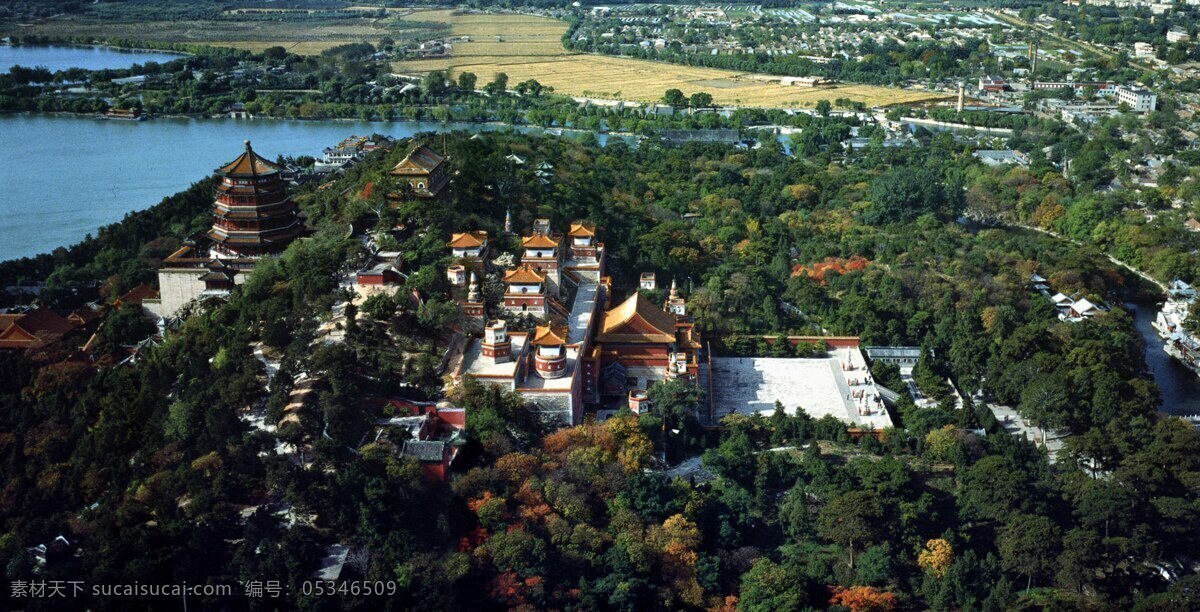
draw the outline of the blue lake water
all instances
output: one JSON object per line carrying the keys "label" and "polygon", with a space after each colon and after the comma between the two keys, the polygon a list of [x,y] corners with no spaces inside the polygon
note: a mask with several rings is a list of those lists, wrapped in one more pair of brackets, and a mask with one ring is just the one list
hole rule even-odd
{"label": "blue lake water", "polygon": [[83,46],[18,46],[0,45],[0,72],[6,72],[14,65],[29,67],[43,66],[53,72],[75,67],[90,70],[121,69],[149,62],[164,63],[181,57],[181,55],[154,51],[131,51],[105,47]]}
{"label": "blue lake water", "polygon": [[[243,140],[252,140],[256,151],[272,160],[277,156],[321,155],[322,150],[353,134],[381,133],[398,138],[444,129],[476,132],[509,129],[540,133],[540,128],[516,128],[496,124],[395,122],[192,119],[158,118],[142,122],[101,120],[75,115],[0,115],[0,180],[0,261],[42,253],[77,242],[101,226],[120,220],[128,212],[145,209],[208,175],[241,152]],[[601,145],[614,136],[596,134]]]}

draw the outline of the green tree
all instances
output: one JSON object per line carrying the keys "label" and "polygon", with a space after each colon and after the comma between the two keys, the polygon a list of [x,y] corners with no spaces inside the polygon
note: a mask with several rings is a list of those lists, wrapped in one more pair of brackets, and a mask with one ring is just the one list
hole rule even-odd
{"label": "green tree", "polygon": [[1016,514],[1011,517],[997,538],[997,547],[1005,570],[1027,577],[1027,590],[1033,582],[1052,575],[1055,568],[1055,561],[1060,544],[1060,532],[1058,527],[1050,518],[1040,515]]}
{"label": "green tree", "polygon": [[459,74],[457,81],[457,86],[459,90],[466,92],[471,92],[475,90],[477,80],[477,76],[471,72],[463,72]]}
{"label": "green tree", "polygon": [[380,321],[386,321],[390,319],[395,315],[398,306],[397,302],[393,296],[386,293],[380,292],[370,295],[364,302],[362,308],[363,312],[372,319]]}
{"label": "green tree", "polygon": [[663,103],[676,108],[681,108],[688,105],[688,100],[681,90],[674,88],[666,90],[662,99]]}
{"label": "green tree", "polygon": [[789,612],[805,608],[809,601],[805,580],[787,569],[764,557],[756,560],[747,572],[742,576],[738,603],[740,609],[768,612]]}
{"label": "green tree", "polygon": [[500,73],[496,73],[492,81],[487,84],[484,89],[486,93],[492,96],[499,96],[506,92],[508,87],[508,75],[502,72]]}
{"label": "green tree", "polygon": [[818,513],[817,532],[821,537],[844,547],[849,553],[848,563],[852,569],[855,565],[855,552],[858,547],[874,540],[883,516],[883,511],[875,494],[867,491],[852,491],[836,496],[824,505]]}
{"label": "green tree", "polygon": [[692,108],[711,108],[713,105],[713,98],[711,94],[704,92],[696,92],[690,96],[689,103]]}

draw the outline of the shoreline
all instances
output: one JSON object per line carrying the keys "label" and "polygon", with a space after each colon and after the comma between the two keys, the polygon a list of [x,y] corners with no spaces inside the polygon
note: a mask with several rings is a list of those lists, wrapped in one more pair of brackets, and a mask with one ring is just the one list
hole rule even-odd
{"label": "shoreline", "polygon": [[135,47],[125,47],[108,43],[85,43],[63,42],[52,42],[33,44],[15,44],[11,42],[0,43],[0,47],[27,48],[65,47],[84,48],[100,48],[107,49],[119,52],[138,53],[159,53],[177,55],[181,58],[194,56],[196,53],[162,49]]}
{"label": "shoreline", "polygon": [[[443,124],[448,125],[461,124],[485,126],[496,126],[547,131],[554,130],[584,134],[602,135],[607,137],[632,138],[640,141],[648,137],[633,132],[621,131],[611,131],[603,132],[586,128],[564,127],[545,127],[533,124],[518,124],[501,121],[450,120],[450,121],[410,119],[393,119],[389,120],[377,119],[364,120],[357,118],[302,118],[263,116],[236,118],[222,115],[155,114],[146,116],[146,122],[155,119],[178,119],[245,122],[250,121],[270,122],[275,121],[290,121],[306,123],[371,123],[394,124]],[[41,116],[78,118],[82,119],[97,118],[96,113],[76,113],[65,111],[0,111],[0,117],[9,116]]]}

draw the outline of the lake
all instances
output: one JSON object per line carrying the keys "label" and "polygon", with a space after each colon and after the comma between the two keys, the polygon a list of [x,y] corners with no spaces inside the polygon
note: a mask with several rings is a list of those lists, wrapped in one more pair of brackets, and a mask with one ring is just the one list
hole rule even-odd
{"label": "lake", "polygon": [[[320,156],[323,149],[350,135],[378,133],[400,138],[444,128],[437,122],[296,121],[280,120],[180,119],[160,118],[142,122],[103,120],[77,116],[20,114],[0,116],[0,191],[0,261],[37,254],[78,242],[99,227],[119,220],[128,212],[145,209],[212,173],[216,168],[240,154],[243,140],[252,140],[256,151],[268,158],[304,155]],[[542,129],[530,127],[514,127],[497,124],[447,123],[445,129],[475,132],[509,129],[538,133]],[[596,134],[601,144],[616,136]]]}
{"label": "lake", "polygon": [[0,45],[0,72],[7,72],[14,65],[29,67],[43,66],[54,72],[76,67],[89,70],[122,69],[149,62],[163,63],[177,59],[183,55],[153,51],[132,51],[108,47],[88,46],[18,46]]}

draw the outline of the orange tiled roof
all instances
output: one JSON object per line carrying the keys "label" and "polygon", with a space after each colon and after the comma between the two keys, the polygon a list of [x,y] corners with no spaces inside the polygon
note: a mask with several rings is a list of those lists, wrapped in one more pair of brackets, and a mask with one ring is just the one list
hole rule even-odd
{"label": "orange tiled roof", "polygon": [[488,235],[486,231],[472,231],[474,232],[455,233],[447,244],[448,247],[455,248],[476,248],[484,245],[487,241]]}
{"label": "orange tiled roof", "polygon": [[245,177],[264,175],[280,171],[281,167],[254,153],[248,139],[245,143],[246,150],[234,160],[218,169],[218,173],[224,176]]}
{"label": "orange tiled roof", "polygon": [[560,244],[558,240],[546,235],[542,233],[535,233],[534,235],[522,238],[521,245],[524,248],[556,248]]}
{"label": "orange tiled roof", "polygon": [[549,325],[545,326],[537,326],[535,330],[534,338],[530,344],[534,346],[560,346],[566,344],[567,334],[567,330],[565,326],[558,326]]}
{"label": "orange tiled roof", "polygon": [[522,265],[507,272],[503,280],[506,283],[532,284],[544,282],[546,277],[527,265]]}
{"label": "orange tiled roof", "polygon": [[634,293],[623,303],[603,313],[598,340],[602,342],[644,342],[667,343],[676,341],[674,316],[659,308],[638,293]]}
{"label": "orange tiled roof", "polygon": [[594,224],[582,222],[575,222],[570,224],[570,229],[568,233],[569,237],[586,237],[595,236],[595,228]]}

